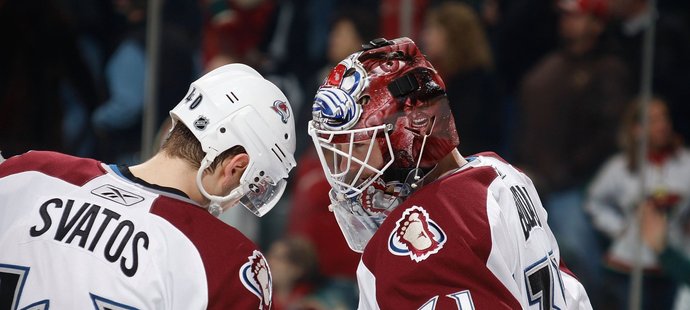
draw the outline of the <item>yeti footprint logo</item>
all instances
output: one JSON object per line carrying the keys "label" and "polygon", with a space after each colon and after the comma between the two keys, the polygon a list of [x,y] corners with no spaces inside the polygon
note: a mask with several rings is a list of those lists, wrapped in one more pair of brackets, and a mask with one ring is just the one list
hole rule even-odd
{"label": "yeti footprint logo", "polygon": [[396,223],[395,229],[391,232],[388,243],[389,251],[393,254],[399,256],[409,256],[414,261],[419,262],[438,252],[443,246],[447,238],[444,232],[434,221],[430,219],[426,210],[418,206],[414,206],[405,210],[402,216]]}
{"label": "yeti footprint logo", "polygon": [[259,298],[260,302],[258,308],[260,310],[267,310],[271,308],[272,294],[272,281],[270,271],[267,263],[263,255],[259,251],[254,250],[253,254],[248,257],[248,261],[241,267],[239,277],[244,286],[251,292]]}

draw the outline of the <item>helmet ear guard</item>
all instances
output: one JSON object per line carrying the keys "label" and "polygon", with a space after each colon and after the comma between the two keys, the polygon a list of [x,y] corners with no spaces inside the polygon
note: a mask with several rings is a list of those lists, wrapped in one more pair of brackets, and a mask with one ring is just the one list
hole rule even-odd
{"label": "helmet ear guard", "polygon": [[[243,205],[258,216],[262,216],[273,208],[284,191],[286,179],[291,169],[297,165],[294,158],[295,144],[295,134],[291,108],[285,95],[272,83],[264,78],[255,70],[243,64],[230,64],[218,68],[208,73],[191,84],[189,92],[170,113],[174,123],[179,121],[189,128],[197,139],[206,155],[200,164],[196,179],[197,185],[202,195],[211,201],[208,211],[217,216],[222,210],[221,204],[232,202]],[[210,195],[203,187],[201,180],[203,173],[220,153],[240,144],[249,156],[249,163],[240,179],[240,185],[224,197]]]}

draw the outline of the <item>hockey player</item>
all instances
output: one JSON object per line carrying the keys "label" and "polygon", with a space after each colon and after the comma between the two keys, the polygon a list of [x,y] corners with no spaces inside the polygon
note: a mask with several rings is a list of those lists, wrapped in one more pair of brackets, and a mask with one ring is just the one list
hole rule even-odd
{"label": "hockey player", "polygon": [[291,109],[285,96],[277,87],[247,65],[231,64],[214,70],[192,83],[188,93],[170,113],[174,123],[169,136],[159,152],[143,164],[130,167],[105,164],[91,159],[78,158],[52,152],[31,151],[8,159],[0,165],[0,309],[237,309],[269,309],[271,305],[271,275],[264,257],[254,244],[239,232],[216,218],[224,209],[240,204],[261,217],[274,206],[283,193],[289,171],[294,167],[295,135]]}
{"label": "hockey player", "polygon": [[313,117],[308,128],[331,186],[331,208],[350,248],[363,254],[357,272],[360,295],[359,309],[590,309],[591,305],[582,284],[561,264],[558,246],[547,224],[547,215],[529,178],[493,153],[487,152],[464,158],[456,148],[459,142],[443,81],[410,38],[401,38],[393,40],[377,39],[339,63],[318,90],[314,100]]}

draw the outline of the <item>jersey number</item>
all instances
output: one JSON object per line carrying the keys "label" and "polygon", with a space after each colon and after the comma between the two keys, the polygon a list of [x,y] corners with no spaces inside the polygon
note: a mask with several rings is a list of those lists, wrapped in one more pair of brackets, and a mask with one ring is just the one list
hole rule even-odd
{"label": "jersey number", "polygon": [[[475,310],[473,303],[471,295],[469,290],[465,290],[451,294],[445,296],[454,299],[457,305],[459,310]],[[439,297],[438,295],[432,298],[419,308],[419,310],[433,310],[436,308],[436,304]]]}
{"label": "jersey number", "polygon": [[4,264],[0,264],[0,309],[16,309],[23,286],[29,271],[28,267]]}
{"label": "jersey number", "polygon": [[558,307],[554,298],[555,288],[554,278],[558,279],[558,288],[563,296],[563,300],[565,299],[563,291],[563,285],[559,270],[552,253],[549,253],[549,256],[543,258],[525,270],[525,278],[528,298],[530,305],[539,304],[541,310],[562,309]]}
{"label": "jersey number", "polygon": [[[10,309],[14,310],[17,309],[23,288],[29,271],[29,267],[4,264],[0,264],[0,310]],[[134,308],[90,293],[94,308],[100,310],[104,309],[123,310],[138,310]],[[41,300],[21,309],[30,310],[49,309],[50,300]]]}

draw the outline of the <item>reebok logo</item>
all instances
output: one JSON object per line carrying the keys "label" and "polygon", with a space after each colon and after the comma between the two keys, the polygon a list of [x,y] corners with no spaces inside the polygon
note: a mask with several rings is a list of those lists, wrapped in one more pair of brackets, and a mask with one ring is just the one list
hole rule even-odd
{"label": "reebok logo", "polygon": [[103,185],[91,191],[91,193],[95,195],[112,201],[126,206],[130,206],[140,202],[144,200],[143,197],[122,189],[116,187],[111,185]]}

